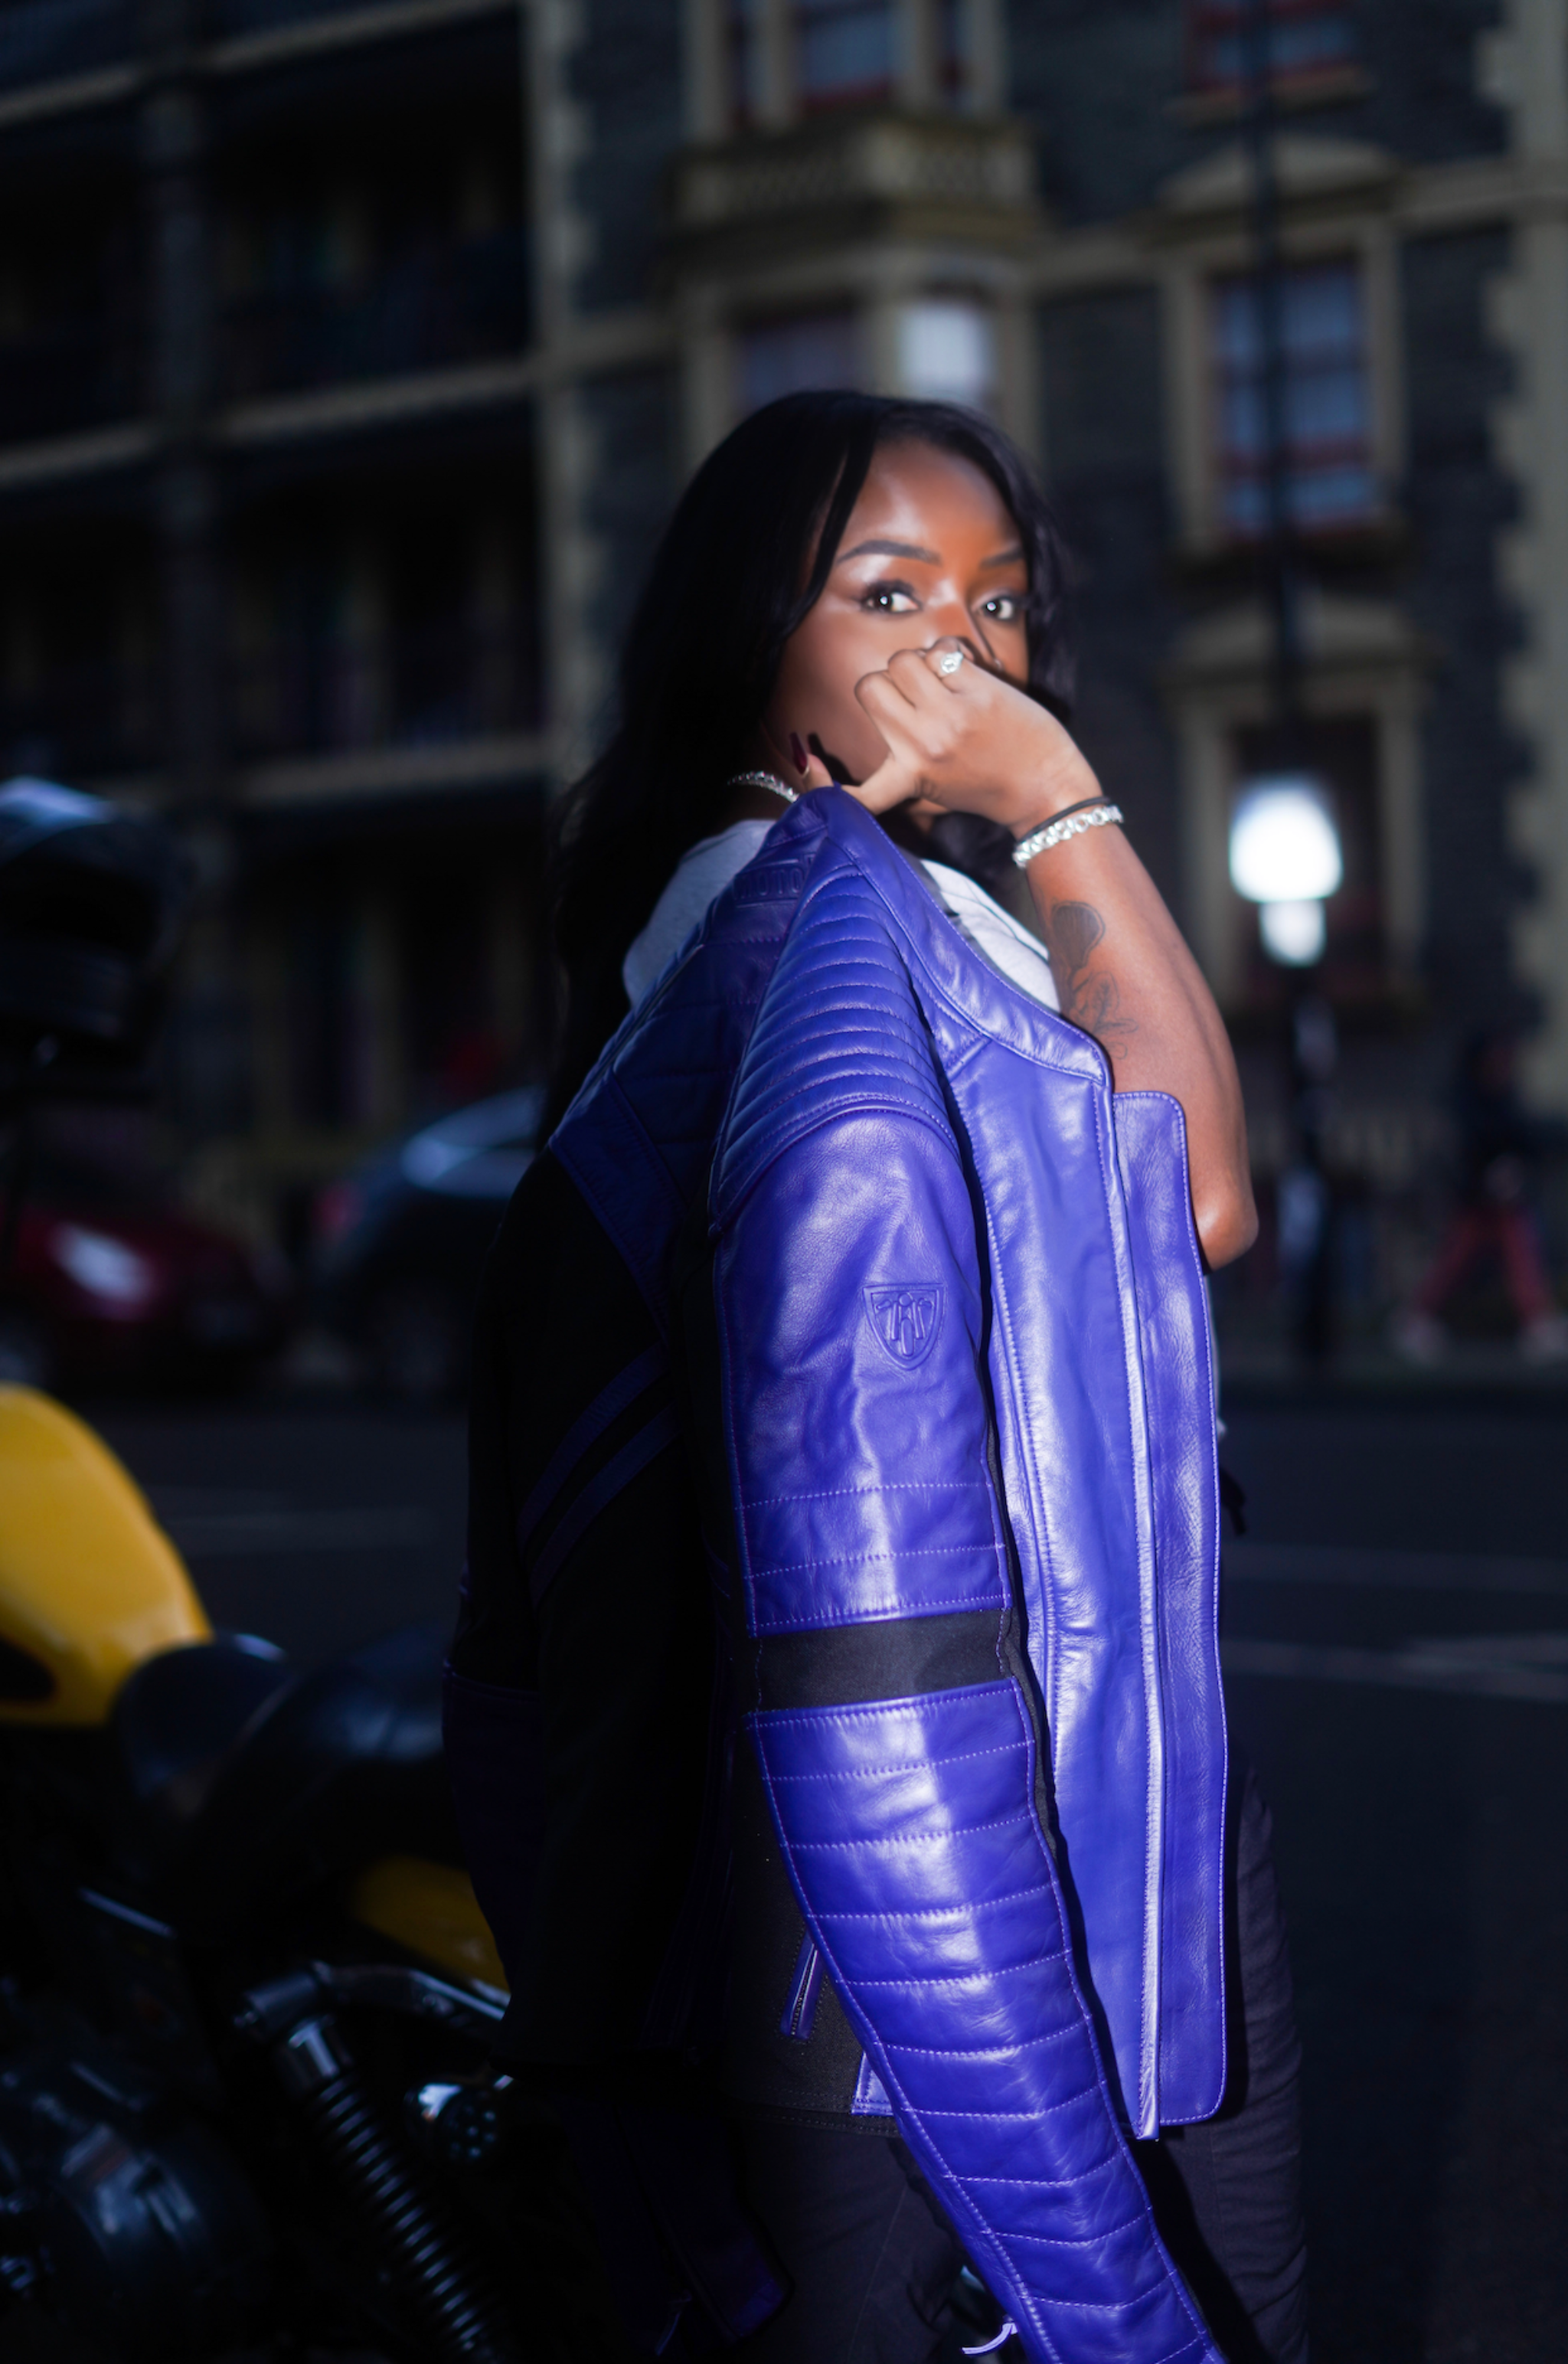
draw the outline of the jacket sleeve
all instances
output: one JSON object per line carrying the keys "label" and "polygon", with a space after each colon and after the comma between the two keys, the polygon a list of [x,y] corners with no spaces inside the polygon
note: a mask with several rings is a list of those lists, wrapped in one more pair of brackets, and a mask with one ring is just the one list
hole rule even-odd
{"label": "jacket sleeve", "polygon": [[[1123,2136],[1074,1964],[1045,1801],[1040,1711],[1018,1642],[1005,1516],[995,1481],[984,1353],[986,1310],[974,1211],[953,1138],[928,1120],[893,1112],[843,1117],[794,1143],[717,1226],[714,1288],[733,1526],[753,1686],[747,1724],[789,1877],[808,1931],[906,2140],[1031,2358],[1097,2364],[1166,2364],[1218,2354],[1157,2234],[1143,2185]],[[875,1668],[904,1669],[895,1697]]]}

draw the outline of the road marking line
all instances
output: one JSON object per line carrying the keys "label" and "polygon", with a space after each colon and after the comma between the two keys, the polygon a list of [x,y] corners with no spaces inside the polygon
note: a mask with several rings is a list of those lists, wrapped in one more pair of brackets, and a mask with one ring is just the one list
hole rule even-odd
{"label": "road marking line", "polygon": [[1453,1694],[1568,1704],[1568,1633],[1413,1640],[1394,1652],[1241,1637],[1222,1644],[1222,1658],[1227,1673],[1419,1689]]}
{"label": "road marking line", "polygon": [[1228,1582],[1296,1582],[1474,1591],[1514,1591],[1568,1595],[1568,1561],[1520,1556],[1242,1543],[1226,1545],[1225,1570]]}

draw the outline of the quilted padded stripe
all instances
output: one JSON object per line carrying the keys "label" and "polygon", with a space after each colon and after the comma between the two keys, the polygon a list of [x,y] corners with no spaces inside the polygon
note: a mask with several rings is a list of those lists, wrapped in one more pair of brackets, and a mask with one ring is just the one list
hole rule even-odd
{"label": "quilted padded stripe", "polygon": [[[737,1529],[751,1630],[759,1635],[1002,1605],[1007,1597],[1005,1540],[989,1478],[984,1395],[979,1380],[983,1316],[973,1210],[950,1133],[916,1118],[863,1114],[825,1121],[766,1167],[717,1247],[714,1279]],[[812,1073],[816,1012],[795,1001],[802,1063]]]}
{"label": "quilted padded stripe", "polygon": [[1011,2314],[1031,2356],[1076,2364],[1216,2364],[1216,2351],[1155,2233],[1146,2193],[1121,2135],[1073,1964],[1062,1899],[1034,1809],[1033,1734],[1018,1689],[1006,1680],[923,1697],[841,1709],[762,1712],[748,1720],[779,1841],[806,1924],[900,2125],[995,2294]]}
{"label": "quilted padded stripe", "polygon": [[1183,1709],[1166,1719],[1163,1759],[1165,1854],[1162,1880],[1160,2004],[1160,2114],[1162,2124],[1200,2120],[1219,2107],[1226,2080],[1223,1935],[1223,1857],[1228,1739],[1218,1639],[1219,1534],[1212,1346],[1207,1301],[1187,1192],[1184,1121],[1179,1103],[1162,1093],[1119,1095],[1116,1102],[1118,1142],[1128,1210],[1145,1380],[1156,1557],[1155,1598],[1163,1691]]}
{"label": "quilted padded stripe", "polygon": [[722,1165],[715,1178],[711,1205],[716,1225],[730,1221],[766,1165],[797,1141],[839,1114],[889,1107],[929,1123],[940,1138],[951,1138],[929,1044],[882,911],[866,894],[863,876],[834,849],[837,860],[822,859],[779,961],[750,1042],[725,1132]]}

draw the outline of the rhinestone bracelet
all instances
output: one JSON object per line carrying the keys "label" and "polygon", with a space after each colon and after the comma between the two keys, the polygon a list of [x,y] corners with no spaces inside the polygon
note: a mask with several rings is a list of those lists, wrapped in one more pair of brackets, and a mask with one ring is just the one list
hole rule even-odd
{"label": "rhinestone bracelet", "polygon": [[1020,841],[1014,849],[1012,860],[1020,869],[1025,868],[1035,856],[1088,831],[1111,824],[1123,825],[1124,817],[1118,806],[1108,803],[1095,803],[1089,810],[1076,809],[1036,830]]}

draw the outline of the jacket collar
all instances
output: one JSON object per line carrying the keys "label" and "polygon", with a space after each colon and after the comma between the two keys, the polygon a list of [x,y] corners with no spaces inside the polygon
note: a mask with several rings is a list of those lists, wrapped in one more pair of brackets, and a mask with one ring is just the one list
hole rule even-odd
{"label": "jacket collar", "polygon": [[[796,842],[804,853],[818,838],[860,874],[885,914],[911,972],[913,984],[946,1058],[956,1054],[964,1037],[974,1029],[1030,1058],[1108,1087],[1110,1072],[1103,1053],[1094,1039],[1021,990],[976,952],[952,922],[916,864],[902,853],[857,798],[835,786],[802,796],[773,831],[762,852]],[[828,872],[820,860],[813,869],[813,889]]]}

